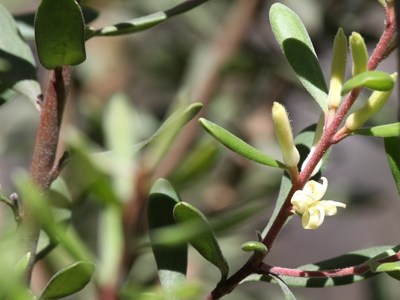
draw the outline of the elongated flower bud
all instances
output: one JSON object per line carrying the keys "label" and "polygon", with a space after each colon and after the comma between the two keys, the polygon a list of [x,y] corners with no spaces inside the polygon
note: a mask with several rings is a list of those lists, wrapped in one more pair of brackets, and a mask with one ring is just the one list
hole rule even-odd
{"label": "elongated flower bud", "polygon": [[[386,102],[393,90],[388,91],[374,91],[371,95],[366,104],[359,110],[353,113],[346,119],[345,126],[349,131],[353,131],[359,128],[374,114],[379,111]],[[391,75],[395,81],[397,77],[397,72]]]}
{"label": "elongated flower bud", "polygon": [[339,28],[334,40],[333,49],[333,55],[331,65],[331,75],[329,92],[328,97],[328,105],[330,109],[336,109],[339,105],[341,101],[341,93],[342,85],[344,80],[346,65],[347,58],[346,57],[347,43],[347,39],[342,29],[343,28]]}
{"label": "elongated flower bud", "polygon": [[272,114],[276,137],[280,146],[284,162],[289,168],[296,167],[300,159],[299,153],[294,144],[293,135],[288,116],[287,112],[284,106],[278,103],[279,102],[274,102],[272,110]]}
{"label": "elongated flower bud", "polygon": [[355,32],[353,32],[349,39],[350,48],[353,62],[352,72],[353,76],[354,76],[367,71],[368,70],[367,66],[368,62],[368,54],[366,46],[363,38],[359,33]]}

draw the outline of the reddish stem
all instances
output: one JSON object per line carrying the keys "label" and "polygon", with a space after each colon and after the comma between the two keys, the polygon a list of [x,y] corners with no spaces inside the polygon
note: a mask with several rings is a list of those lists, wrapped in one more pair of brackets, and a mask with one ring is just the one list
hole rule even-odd
{"label": "reddish stem", "polygon": [[[303,270],[288,268],[284,268],[275,266],[271,266],[263,263],[261,265],[258,273],[267,275],[270,274],[280,276],[296,277],[313,278],[327,278],[340,277],[354,275],[362,275],[371,270],[371,261],[366,262],[356,266],[352,266],[344,268],[333,269],[327,270],[321,270],[311,271]],[[379,263],[394,262],[400,260],[400,252],[395,254],[375,261],[373,262]]]}
{"label": "reddish stem", "polygon": [[[57,148],[63,112],[71,78],[71,66],[62,66],[51,71],[49,80],[45,96],[41,110],[30,171],[30,175],[34,183],[43,191],[47,190],[50,186],[52,182],[58,174],[59,165],[56,161]],[[33,266],[35,261],[35,256],[40,230],[39,225],[32,214],[29,206],[25,202],[22,207],[22,220],[19,225],[21,242],[21,253],[24,255],[29,252],[31,254],[28,266],[25,273],[25,280],[30,283]]]}

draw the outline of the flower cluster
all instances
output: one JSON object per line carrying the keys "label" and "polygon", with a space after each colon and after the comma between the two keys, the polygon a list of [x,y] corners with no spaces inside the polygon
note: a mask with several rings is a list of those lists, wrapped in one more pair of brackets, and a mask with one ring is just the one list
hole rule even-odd
{"label": "flower cluster", "polygon": [[325,216],[331,216],[337,214],[337,207],[345,208],[347,206],[343,203],[330,200],[321,200],[327,190],[328,182],[326,178],[322,177],[322,184],[312,180],[306,183],[303,189],[295,192],[291,200],[294,212],[302,216],[302,225],[304,229],[316,229],[323,223]]}

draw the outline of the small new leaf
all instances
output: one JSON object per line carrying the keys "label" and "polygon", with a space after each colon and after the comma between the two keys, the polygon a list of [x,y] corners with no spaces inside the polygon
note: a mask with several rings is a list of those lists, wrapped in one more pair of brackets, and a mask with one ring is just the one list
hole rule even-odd
{"label": "small new leaf", "polygon": [[252,252],[250,251],[256,252],[263,253],[261,254],[266,254],[268,251],[267,247],[262,243],[257,241],[249,241],[247,242],[246,242],[241,245],[241,249],[246,252]]}
{"label": "small new leaf", "polygon": [[377,91],[389,91],[393,89],[395,83],[395,79],[389,74],[385,72],[376,70],[374,71],[369,71],[361,73],[353,77],[344,83],[342,89],[342,95],[346,94],[355,88],[364,87]]}

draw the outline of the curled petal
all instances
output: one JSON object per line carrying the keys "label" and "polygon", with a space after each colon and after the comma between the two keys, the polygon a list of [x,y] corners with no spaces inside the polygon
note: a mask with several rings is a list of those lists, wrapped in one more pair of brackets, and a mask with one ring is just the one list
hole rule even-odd
{"label": "curled petal", "polygon": [[307,193],[312,194],[315,200],[321,200],[325,193],[327,189],[328,183],[327,179],[325,177],[321,177],[322,183],[322,184],[317,182],[313,180],[307,182],[303,189],[304,192]]}
{"label": "curled petal", "polygon": [[336,214],[337,212],[337,207],[346,208],[346,204],[340,202],[329,200],[323,200],[318,203],[318,206],[324,209],[326,215],[328,216],[332,216]]}
{"label": "curled petal", "polygon": [[302,225],[304,229],[316,229],[323,223],[325,215],[325,212],[323,208],[319,207],[312,207],[309,209],[303,214],[302,219]]}
{"label": "curled petal", "polygon": [[310,194],[300,190],[295,192],[291,200],[291,204],[294,206],[296,213],[297,213],[301,215],[315,202],[313,195]]}

